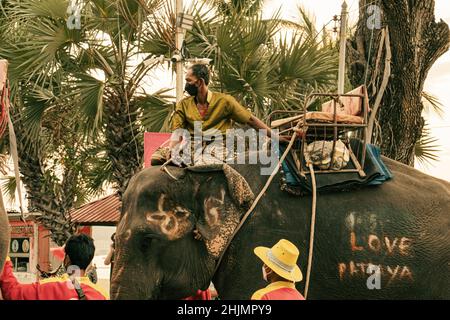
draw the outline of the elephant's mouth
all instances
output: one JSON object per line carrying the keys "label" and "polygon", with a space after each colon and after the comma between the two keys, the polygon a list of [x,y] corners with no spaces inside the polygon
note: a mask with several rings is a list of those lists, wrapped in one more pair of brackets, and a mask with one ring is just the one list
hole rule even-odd
{"label": "elephant's mouth", "polygon": [[151,294],[149,295],[148,296],[146,300],[157,300],[161,299],[161,285],[157,285]]}

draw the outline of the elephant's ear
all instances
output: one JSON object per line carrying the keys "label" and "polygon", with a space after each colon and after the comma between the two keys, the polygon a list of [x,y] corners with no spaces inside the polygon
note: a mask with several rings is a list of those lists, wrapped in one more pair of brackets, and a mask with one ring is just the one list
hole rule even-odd
{"label": "elephant's ear", "polygon": [[231,195],[235,202],[241,207],[247,210],[251,205],[255,197],[252,191],[250,186],[244,177],[240,174],[234,169],[230,166],[225,164],[223,167],[223,171],[228,183],[228,188]]}
{"label": "elephant's ear", "polygon": [[[243,176],[228,165],[224,164],[222,165],[210,165],[190,167],[190,171],[202,173],[215,172],[223,171],[223,176],[214,175],[207,177],[201,181],[196,194],[201,213],[196,223],[196,227],[202,237],[208,251],[213,257],[218,258],[237,226],[244,211],[246,211],[254,199],[254,195],[249,185]],[[228,186],[223,186],[225,182]]]}
{"label": "elephant's ear", "polygon": [[251,205],[255,197],[253,192],[250,186],[244,177],[238,172],[233,168],[227,164],[211,164],[209,165],[204,165],[189,167],[187,169],[194,172],[210,172],[223,171],[228,185],[228,190],[232,198],[236,204],[241,208],[248,209]]}

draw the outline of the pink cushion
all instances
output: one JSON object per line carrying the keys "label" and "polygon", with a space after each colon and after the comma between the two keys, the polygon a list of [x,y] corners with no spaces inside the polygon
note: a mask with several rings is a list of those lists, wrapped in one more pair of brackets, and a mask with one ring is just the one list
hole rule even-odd
{"label": "pink cushion", "polygon": [[[362,98],[358,97],[341,97],[340,100],[343,105],[336,103],[336,114],[342,114],[356,116],[360,115],[361,111],[362,103]],[[333,100],[330,100],[322,105],[322,111],[325,112],[334,113]],[[347,93],[348,94],[364,94],[364,86],[361,86]]]}

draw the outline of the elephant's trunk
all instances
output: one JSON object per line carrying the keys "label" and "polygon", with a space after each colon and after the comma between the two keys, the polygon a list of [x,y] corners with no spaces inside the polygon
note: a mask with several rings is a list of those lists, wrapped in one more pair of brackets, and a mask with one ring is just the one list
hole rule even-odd
{"label": "elephant's trunk", "polygon": [[112,300],[145,300],[157,298],[157,272],[151,272],[146,268],[144,268],[144,263],[140,261],[131,260],[126,254],[122,255],[119,252],[114,263],[113,273],[111,281],[111,289],[110,295]]}

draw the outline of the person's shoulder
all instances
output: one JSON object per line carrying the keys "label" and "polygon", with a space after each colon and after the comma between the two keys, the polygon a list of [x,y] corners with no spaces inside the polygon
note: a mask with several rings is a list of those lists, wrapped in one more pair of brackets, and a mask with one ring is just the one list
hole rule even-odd
{"label": "person's shoulder", "polygon": [[[105,299],[108,300],[109,300],[109,295],[102,287],[97,284],[94,283],[88,279],[84,279],[81,281],[81,285],[89,287],[94,290],[101,296]],[[96,299],[100,299],[99,295],[98,297],[97,295]]]}
{"label": "person's shoulder", "polygon": [[194,97],[192,96],[188,96],[183,98],[176,104],[181,105],[191,103],[194,101]]}
{"label": "person's shoulder", "polygon": [[229,94],[227,93],[212,91],[211,92],[214,100],[215,99],[224,99],[228,101],[235,100],[235,98]]}
{"label": "person's shoulder", "polygon": [[251,300],[261,300],[265,295],[271,291],[271,289],[269,288],[264,288],[259,290],[258,290],[252,295]]}
{"label": "person's shoulder", "polygon": [[52,277],[45,279],[40,280],[39,283],[39,284],[43,285],[50,284],[55,284],[64,283],[68,281],[68,277],[64,276],[60,276],[58,277]]}

